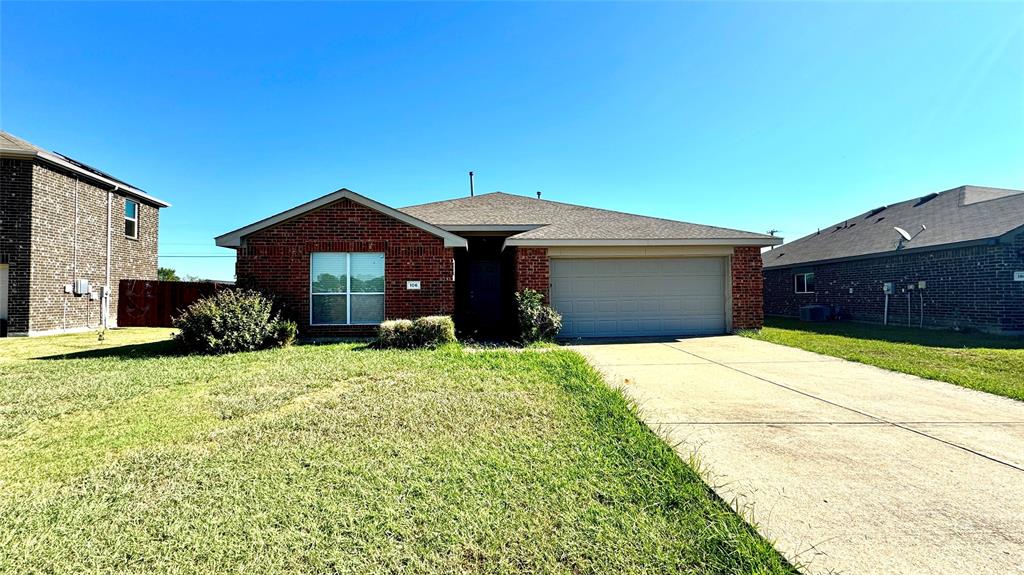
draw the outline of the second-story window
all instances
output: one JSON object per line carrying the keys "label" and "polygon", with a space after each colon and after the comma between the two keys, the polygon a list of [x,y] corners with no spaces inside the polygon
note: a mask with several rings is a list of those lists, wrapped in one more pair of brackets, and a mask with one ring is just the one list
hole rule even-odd
{"label": "second-story window", "polygon": [[136,239],[138,238],[138,221],[139,203],[134,201],[126,199],[125,204],[124,222],[125,224],[125,233],[126,237]]}

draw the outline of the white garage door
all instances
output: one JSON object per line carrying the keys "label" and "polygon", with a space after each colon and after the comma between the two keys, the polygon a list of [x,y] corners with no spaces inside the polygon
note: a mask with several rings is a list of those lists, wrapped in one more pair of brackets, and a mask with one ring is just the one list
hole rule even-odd
{"label": "white garage door", "polygon": [[663,259],[551,259],[551,305],[563,315],[563,327],[560,336],[567,337],[641,336],[715,334],[726,332],[725,296],[726,258],[667,258]]}

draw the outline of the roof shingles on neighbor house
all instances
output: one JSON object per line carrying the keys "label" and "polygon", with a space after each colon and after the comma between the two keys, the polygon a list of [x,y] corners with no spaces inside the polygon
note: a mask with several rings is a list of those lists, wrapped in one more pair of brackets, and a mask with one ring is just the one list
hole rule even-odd
{"label": "roof shingles on neighbor house", "polygon": [[[1024,225],[1024,191],[972,186],[962,186],[957,188],[873,209],[767,252],[764,256],[764,268],[770,268],[807,263],[936,247],[997,238]],[[911,241],[902,241],[893,227],[901,227],[914,237]]]}
{"label": "roof shingles on neighbor house", "polygon": [[[842,316],[857,320],[924,327],[947,327],[1007,333],[1024,333],[1024,191],[976,186],[964,186],[869,210],[763,254],[765,314],[797,316],[801,307],[811,304],[825,304],[839,310]],[[891,292],[887,298],[882,288],[888,283]],[[912,237],[905,240],[900,230]]]}
{"label": "roof shingles on neighbor house", "polygon": [[[563,337],[724,333],[736,329],[760,327],[762,318],[760,247],[781,243],[779,237],[581,206],[498,192],[394,209],[356,193],[343,189],[218,237],[217,245],[238,249],[237,276],[240,283],[278,294],[308,336],[365,333],[379,320],[441,313],[454,315],[460,330],[475,337],[510,335],[515,323],[514,293],[527,288],[539,290],[564,317]],[[369,265],[372,257],[374,285],[383,286],[383,293],[365,294],[347,287],[347,269]],[[328,294],[321,278],[336,278]],[[366,275],[358,285],[368,285]]]}

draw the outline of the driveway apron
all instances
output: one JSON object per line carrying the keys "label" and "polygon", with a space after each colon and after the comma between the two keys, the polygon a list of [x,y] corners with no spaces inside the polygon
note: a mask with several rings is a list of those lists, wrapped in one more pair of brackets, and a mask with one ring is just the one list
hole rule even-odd
{"label": "driveway apron", "polygon": [[1001,574],[1024,573],[1024,402],[778,345],[734,336],[620,343],[599,341],[573,346],[639,405],[644,422],[674,445],[682,457],[695,455],[709,484],[807,573],[906,574],[950,573]]}

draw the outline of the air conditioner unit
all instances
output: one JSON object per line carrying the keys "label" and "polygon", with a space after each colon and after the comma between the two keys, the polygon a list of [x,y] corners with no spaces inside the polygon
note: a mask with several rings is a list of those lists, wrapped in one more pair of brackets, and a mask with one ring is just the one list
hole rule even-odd
{"label": "air conditioner unit", "polygon": [[82,296],[90,294],[90,287],[88,279],[75,279],[73,283],[73,292],[75,296]]}
{"label": "air conditioner unit", "polygon": [[800,321],[815,322],[827,321],[831,315],[829,306],[817,304],[819,305],[810,305],[800,307],[799,311]]}

